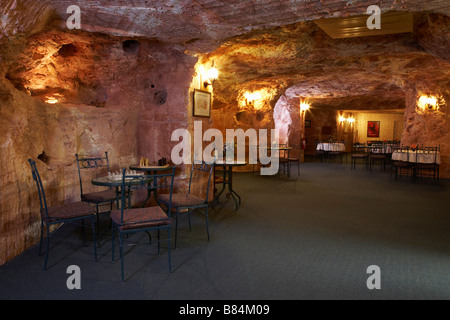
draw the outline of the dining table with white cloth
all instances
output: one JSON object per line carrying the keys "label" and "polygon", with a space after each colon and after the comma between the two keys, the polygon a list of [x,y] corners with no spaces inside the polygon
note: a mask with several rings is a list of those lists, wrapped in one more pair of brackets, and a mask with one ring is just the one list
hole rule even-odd
{"label": "dining table with white cloth", "polygon": [[317,146],[316,150],[319,151],[327,151],[340,152],[344,152],[346,148],[345,149],[345,144],[340,142],[320,142],[322,143],[318,143]]}
{"label": "dining table with white cloth", "polygon": [[434,164],[432,163],[440,164],[441,158],[439,151],[431,151],[415,150],[417,151],[409,150],[395,150],[392,155],[392,160],[397,161],[411,162],[415,163]]}

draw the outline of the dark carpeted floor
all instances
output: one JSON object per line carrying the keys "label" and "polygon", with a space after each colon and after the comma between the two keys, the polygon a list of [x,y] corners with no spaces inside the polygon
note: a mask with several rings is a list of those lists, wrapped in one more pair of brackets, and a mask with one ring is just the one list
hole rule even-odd
{"label": "dark carpeted floor", "polygon": [[[201,215],[194,215],[192,232],[188,231],[187,220],[180,221],[178,249],[172,251],[173,273],[169,274],[166,246],[158,257],[155,244],[128,247],[125,256],[125,283],[120,282],[120,262],[112,263],[110,233],[101,238],[98,261],[93,261],[92,243],[86,247],[82,246],[80,229],[64,225],[52,238],[48,271],[43,270],[44,256],[37,256],[38,246],[33,247],[0,268],[0,299],[122,299],[187,300],[267,300],[334,299],[450,299],[450,185],[448,180],[442,180],[438,186],[426,181],[413,184],[406,180],[390,181],[389,172],[382,173],[377,167],[371,173],[361,169],[351,170],[348,164],[339,165],[312,161],[302,164],[299,178],[294,170],[290,179],[284,175],[267,177],[249,173],[234,174],[234,186],[242,198],[242,206],[235,212],[233,200],[222,196],[221,202],[210,211],[210,226],[211,240],[207,242],[204,219]],[[72,265],[80,266],[81,273],[81,290],[68,290],[66,283],[68,277],[67,268]],[[368,267],[373,265],[380,267],[381,290],[368,290]],[[148,239],[146,234],[138,234],[127,240],[145,243]],[[103,228],[108,230],[108,215],[102,215]]]}

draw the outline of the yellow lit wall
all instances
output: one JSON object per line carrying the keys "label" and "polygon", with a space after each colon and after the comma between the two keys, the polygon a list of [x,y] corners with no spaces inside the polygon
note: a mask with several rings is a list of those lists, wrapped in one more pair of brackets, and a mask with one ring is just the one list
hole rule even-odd
{"label": "yellow lit wall", "polygon": [[[359,113],[354,113],[355,123],[355,142],[364,143],[368,141],[379,140],[393,140],[397,139],[401,140],[401,135],[403,131],[404,119],[403,113],[373,113],[371,112],[367,113],[361,112]],[[380,121],[380,138],[368,138],[367,133],[368,121]]]}

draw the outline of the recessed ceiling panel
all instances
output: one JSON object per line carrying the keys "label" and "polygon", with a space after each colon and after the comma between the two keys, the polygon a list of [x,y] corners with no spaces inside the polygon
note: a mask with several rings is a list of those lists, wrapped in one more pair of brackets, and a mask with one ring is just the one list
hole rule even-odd
{"label": "recessed ceiling panel", "polygon": [[333,39],[359,37],[403,33],[413,32],[413,13],[407,12],[389,12],[381,14],[381,20],[380,29],[369,29],[367,26],[367,21],[371,15],[361,15],[342,18],[333,18],[316,20],[315,23]]}

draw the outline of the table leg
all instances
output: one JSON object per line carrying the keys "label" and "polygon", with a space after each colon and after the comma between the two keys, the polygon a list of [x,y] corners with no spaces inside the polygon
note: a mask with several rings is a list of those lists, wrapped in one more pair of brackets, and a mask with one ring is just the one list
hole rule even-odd
{"label": "table leg", "polygon": [[[160,205],[159,200],[157,194],[157,185],[156,187],[157,180],[156,180],[152,182],[154,186],[154,188],[151,188],[147,189],[147,196],[145,200],[143,202],[141,206],[141,208],[145,207],[151,198],[153,192],[153,195],[158,205]],[[156,176],[157,172],[155,170],[153,173],[153,171],[149,173]]]}
{"label": "table leg", "polygon": [[[222,189],[216,197],[215,199],[218,203],[220,195],[224,192],[226,185],[229,192],[227,195],[232,197],[234,201],[236,206],[236,210],[238,209],[241,203],[241,198],[237,192],[232,188],[232,167],[223,166],[223,185]],[[238,199],[235,198],[237,197]]]}
{"label": "table leg", "polygon": [[223,169],[223,174],[222,189],[216,197],[216,200],[218,203],[220,195],[222,194],[225,189],[225,186],[227,182],[226,179],[226,170],[224,166]]}

